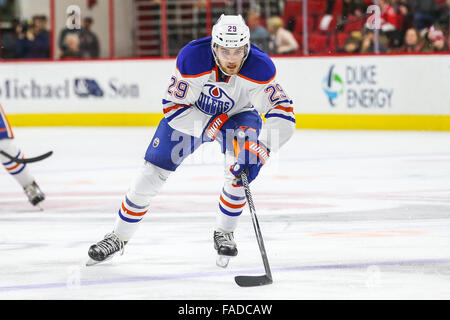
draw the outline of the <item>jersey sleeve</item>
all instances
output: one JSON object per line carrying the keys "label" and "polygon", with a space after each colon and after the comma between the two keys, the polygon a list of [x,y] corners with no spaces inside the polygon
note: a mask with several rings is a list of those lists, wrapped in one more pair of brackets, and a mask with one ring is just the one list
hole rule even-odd
{"label": "jersey sleeve", "polygon": [[201,77],[188,77],[181,74],[177,67],[175,68],[168,84],[163,100],[163,111],[166,118],[170,121],[176,112],[183,108],[192,106],[197,100],[200,95],[204,81]]}
{"label": "jersey sleeve", "polygon": [[194,107],[195,102],[197,101],[202,91],[203,86],[207,81],[212,71],[211,62],[209,56],[209,51],[203,49],[202,44],[193,43],[182,49],[177,57],[176,66],[169,81],[162,103],[164,116],[172,127],[182,132],[195,136],[201,135],[202,127],[210,118]]}
{"label": "jersey sleeve", "polygon": [[204,81],[206,83],[205,76],[195,77],[186,77],[176,68],[174,71],[169,83],[164,99],[162,100],[164,116],[172,128],[187,134],[198,137],[202,134],[203,127],[209,121],[209,117],[197,109],[194,105],[201,93]]}
{"label": "jersey sleeve", "polygon": [[260,140],[272,151],[277,150],[289,140],[293,134],[295,129],[295,117],[293,103],[285,91],[278,82],[274,80],[269,83],[256,86],[251,92],[250,98],[253,105],[257,111],[265,116],[265,122],[261,131]]}
{"label": "jersey sleeve", "polygon": [[264,114],[266,120],[260,134],[260,140],[272,151],[278,149],[289,140],[293,133],[295,128],[295,119],[292,102],[286,93],[276,80],[276,67],[270,57],[258,48],[253,45],[248,59],[240,72],[240,76],[248,81],[246,83],[249,89],[249,93],[250,101],[253,106],[260,114]]}

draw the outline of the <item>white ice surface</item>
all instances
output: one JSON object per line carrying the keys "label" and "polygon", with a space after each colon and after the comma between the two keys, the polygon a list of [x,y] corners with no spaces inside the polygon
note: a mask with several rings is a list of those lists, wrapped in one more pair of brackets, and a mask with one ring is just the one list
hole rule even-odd
{"label": "white ice surface", "polygon": [[41,212],[29,204],[19,185],[4,170],[0,170],[0,299],[312,299],[450,299],[450,132],[318,131],[298,131],[293,138],[270,162],[251,187],[274,279],[273,285],[254,288],[239,288],[234,281],[234,275],[258,275],[264,272],[249,212],[245,209],[235,234],[239,251],[226,270],[216,267],[212,238],[218,199],[222,183],[222,168],[219,148],[213,144],[204,145],[171,176],[161,192],[152,202],[151,208],[124,253],[107,263],[88,268],[84,266],[89,246],[111,231],[118,209],[153,134],[155,128],[15,128],[16,142],[29,158],[53,149],[54,154],[50,159],[29,166],[47,197]]}

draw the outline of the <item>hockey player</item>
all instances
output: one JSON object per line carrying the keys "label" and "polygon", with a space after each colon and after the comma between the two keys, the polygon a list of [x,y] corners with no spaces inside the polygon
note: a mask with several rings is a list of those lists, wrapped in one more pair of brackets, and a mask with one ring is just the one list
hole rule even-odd
{"label": "hockey player", "polygon": [[[189,154],[195,151],[202,143],[216,140],[221,144],[225,159],[225,179],[219,199],[215,229],[213,235],[214,247],[218,254],[218,265],[225,267],[230,257],[238,255],[233,233],[246,202],[245,194],[239,176],[245,169],[250,183],[254,180],[271,153],[285,143],[291,136],[295,128],[295,119],[293,111],[292,102],[279,84],[275,81],[276,69],[269,56],[249,41],[249,30],[241,16],[222,15],[212,29],[212,36],[194,41],[185,46],[179,53],[176,60],[176,66],[162,102],[164,115],[145,154],[145,161],[139,174],[132,183],[119,209],[114,228],[105,238],[89,248],[88,254],[90,258],[87,265],[95,264],[109,259],[117,252],[123,253],[124,247],[133,235],[142,219],[149,209],[152,197],[156,195],[168,178]],[[260,114],[264,114],[266,119],[263,125]]]}
{"label": "hockey player", "polygon": [[[0,160],[2,164],[12,177],[14,177],[18,183],[22,186],[29,201],[34,207],[45,199],[45,195],[40,189],[28,168],[26,163],[18,163],[1,154],[0,155]],[[12,130],[6,117],[6,114],[0,104],[0,150],[16,158],[24,158],[23,152],[16,146],[13,140],[14,136]]]}

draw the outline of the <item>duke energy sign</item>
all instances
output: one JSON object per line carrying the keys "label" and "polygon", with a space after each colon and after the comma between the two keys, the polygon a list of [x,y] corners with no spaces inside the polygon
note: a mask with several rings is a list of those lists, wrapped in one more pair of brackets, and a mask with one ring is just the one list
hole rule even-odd
{"label": "duke energy sign", "polygon": [[352,109],[359,108],[391,108],[394,91],[393,87],[388,87],[378,81],[378,69],[377,65],[367,65],[362,64],[358,65],[345,65],[341,66],[331,65],[327,73],[322,80],[322,88],[326,96],[331,107],[340,107]]}
{"label": "duke energy sign", "polygon": [[348,114],[399,115],[403,114],[414,115],[450,115],[450,91],[448,87],[450,80],[450,55],[398,55],[378,56],[311,57],[305,58],[280,58],[275,60],[277,71],[277,79],[294,103],[295,114]]}

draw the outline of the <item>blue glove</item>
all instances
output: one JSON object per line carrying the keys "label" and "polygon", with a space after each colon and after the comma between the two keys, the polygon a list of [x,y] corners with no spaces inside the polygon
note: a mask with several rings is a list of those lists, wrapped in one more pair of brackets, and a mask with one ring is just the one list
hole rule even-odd
{"label": "blue glove", "polygon": [[[237,161],[230,168],[231,173],[238,178],[245,169],[247,169],[247,174],[248,182],[251,183],[257,176],[261,168],[269,158],[270,150],[254,137],[245,137],[245,140],[240,147],[239,142],[239,134],[236,140],[235,147],[235,151],[237,155]],[[242,181],[238,180],[236,185],[242,185]]]}

